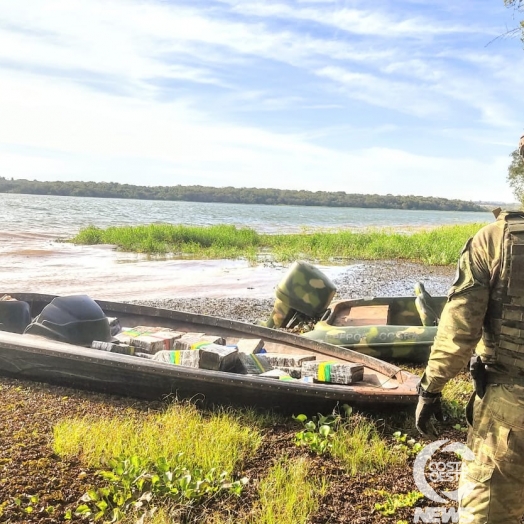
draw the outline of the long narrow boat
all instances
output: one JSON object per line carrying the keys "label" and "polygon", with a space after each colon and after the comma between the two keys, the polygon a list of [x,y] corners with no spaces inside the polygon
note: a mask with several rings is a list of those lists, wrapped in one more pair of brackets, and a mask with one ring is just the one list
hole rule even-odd
{"label": "long narrow boat", "polygon": [[[194,368],[158,362],[135,356],[119,354],[51,340],[40,336],[0,331],[0,374],[19,378],[51,383],[112,394],[152,399],[168,397],[200,400],[205,404],[252,406],[284,412],[313,411],[324,412],[344,403],[369,409],[387,405],[408,406],[416,401],[417,376],[396,366],[357,352],[283,331],[236,321],[172,310],[106,301],[96,301],[108,317],[117,317],[123,326],[160,326],[178,331],[199,332],[224,337],[229,345],[243,338],[262,338],[267,351],[275,353],[315,355],[318,361],[355,363],[364,365],[364,379],[351,385],[308,383]],[[29,293],[8,293],[15,299],[29,303],[32,318],[38,315],[51,302],[54,296]]]}

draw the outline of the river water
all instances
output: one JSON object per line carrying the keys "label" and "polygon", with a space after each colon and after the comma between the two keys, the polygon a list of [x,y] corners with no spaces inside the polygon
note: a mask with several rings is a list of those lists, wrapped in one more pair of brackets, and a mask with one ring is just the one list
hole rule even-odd
{"label": "river water", "polygon": [[[446,224],[485,223],[493,220],[490,212],[421,211],[293,206],[276,206],[135,200],[0,194],[0,293],[22,291],[62,294],[86,293],[98,298],[121,300],[202,296],[235,296],[257,298],[271,297],[286,268],[278,265],[251,266],[244,260],[226,261],[157,260],[143,255],[118,252],[110,246],[76,246],[58,241],[69,238],[89,224],[99,226],[165,223],[192,225],[232,224],[266,233],[345,229],[360,230],[372,227],[407,231],[417,228],[428,228]],[[331,279],[352,267],[319,266]]]}

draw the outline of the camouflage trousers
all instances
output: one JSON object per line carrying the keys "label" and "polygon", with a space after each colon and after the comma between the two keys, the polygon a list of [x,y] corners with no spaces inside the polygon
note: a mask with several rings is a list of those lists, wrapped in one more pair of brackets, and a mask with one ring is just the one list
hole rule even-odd
{"label": "camouflage trousers", "polygon": [[459,486],[459,504],[460,524],[519,524],[524,513],[524,387],[515,385],[494,385],[487,385],[485,396],[481,399],[473,396],[468,405],[467,414],[469,429],[467,445],[475,456],[474,460],[468,462],[464,461]]}

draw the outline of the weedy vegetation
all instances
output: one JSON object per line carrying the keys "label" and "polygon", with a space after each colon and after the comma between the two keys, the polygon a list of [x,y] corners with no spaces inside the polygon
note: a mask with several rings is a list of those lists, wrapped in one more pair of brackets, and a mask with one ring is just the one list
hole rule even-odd
{"label": "weedy vegetation", "polygon": [[[340,488],[340,479],[354,478],[357,486],[362,486],[364,505],[384,522],[393,522],[409,517],[409,508],[422,503],[409,478],[414,458],[423,447],[414,430],[413,413],[400,411],[384,414],[363,414],[343,405],[331,413],[311,415],[300,414],[292,418],[248,410],[219,409],[202,412],[192,403],[155,404],[148,412],[130,407],[104,414],[56,419],[53,428],[53,451],[67,463],[79,465],[80,474],[86,481],[82,497],[65,503],[58,493],[51,498],[46,490],[22,489],[6,501],[0,500],[0,514],[17,515],[22,522],[38,518],[63,519],[79,522],[109,522],[153,524],[204,522],[211,524],[305,524],[315,520],[315,515],[331,506],[331,498]],[[444,405],[447,417],[446,438],[454,430],[456,440],[464,438],[464,408],[472,389],[464,373],[449,383],[444,393]],[[390,474],[402,476],[404,482],[383,484]],[[24,438],[33,439],[35,430],[30,430]],[[412,368],[415,373],[423,371],[420,366]],[[22,389],[20,399],[28,398]]]}
{"label": "weedy vegetation", "polygon": [[184,461],[188,468],[201,468],[206,471],[215,468],[220,470],[231,471],[248,456],[255,453],[261,441],[261,432],[240,422],[240,414],[230,410],[215,411],[212,416],[207,416],[190,403],[172,403],[165,412],[148,414],[139,418],[136,413],[128,413],[125,417],[115,418],[101,418],[65,419],[54,428],[54,451],[62,456],[81,456],[88,467],[102,468],[109,461],[125,456],[129,457],[136,456],[145,458],[151,463],[156,463],[163,458],[169,463],[180,463],[180,455],[184,455]]}
{"label": "weedy vegetation", "polygon": [[248,524],[294,524],[307,522],[307,517],[316,510],[322,497],[326,492],[328,486],[325,479],[310,476],[311,467],[306,457],[288,459],[284,457],[273,466],[262,480],[258,489],[259,500],[255,505],[252,516],[248,520]]}
{"label": "weedy vegetation", "polygon": [[383,502],[375,503],[375,509],[383,515],[386,516],[391,516],[395,514],[399,508],[412,507],[421,499],[425,497],[423,494],[417,491],[413,491],[403,494],[393,494],[383,490],[378,490],[377,494],[383,497]]}
{"label": "weedy vegetation", "polygon": [[[377,490],[374,479],[389,472],[410,470],[414,458],[424,445],[413,437],[413,414],[400,412],[384,416],[358,413],[345,405],[330,413],[311,416],[300,414],[292,418],[246,410],[220,409],[203,412],[190,403],[172,402],[147,412],[128,408],[110,416],[87,416],[62,418],[53,428],[53,451],[64,459],[76,461],[90,480],[82,497],[65,509],[57,499],[51,504],[37,493],[21,493],[7,503],[17,508],[22,520],[36,514],[52,517],[57,514],[70,521],[157,524],[196,522],[195,516],[210,524],[307,524],[322,505],[329,505],[330,489],[336,489],[338,475],[369,481],[364,488],[370,509],[387,519],[406,518],[406,509],[418,504],[422,496],[407,484]],[[452,382],[446,395],[456,395],[463,409],[469,392],[463,377]],[[279,445],[274,455],[265,440],[276,426],[282,429],[281,438],[288,439],[288,445]],[[267,458],[263,466],[257,456],[260,452]],[[459,439],[464,420],[462,416],[457,433]],[[247,465],[254,460],[256,472]]]}
{"label": "weedy vegetation", "polygon": [[430,265],[455,265],[457,256],[467,239],[485,224],[475,224],[443,226],[428,230],[415,230],[405,233],[387,229],[373,229],[357,232],[347,230],[307,231],[295,234],[261,234],[250,228],[239,228],[227,224],[204,227],[167,224],[151,224],[149,225],[113,227],[102,229],[91,225],[81,230],[70,242],[83,245],[112,244],[125,251],[162,256],[214,259],[246,259],[253,263],[268,259],[278,262],[289,262],[299,258],[324,263],[343,263],[349,259],[372,260],[394,260],[398,259],[415,261]]}
{"label": "weedy vegetation", "polygon": [[444,411],[451,419],[458,421],[464,418],[464,413],[465,407],[473,391],[473,385],[469,374],[462,373],[453,380],[447,383],[443,391],[442,399],[442,403]]}
{"label": "weedy vegetation", "polygon": [[423,448],[423,444],[415,439],[400,431],[393,432],[393,437],[398,444],[394,448],[402,450],[405,454],[410,455],[415,455],[419,453]]}
{"label": "weedy vegetation", "polygon": [[359,473],[372,473],[384,471],[389,467],[405,465],[409,457],[416,454],[422,449],[423,445],[413,439],[408,439],[406,434],[399,432],[393,434],[394,439],[397,444],[393,444],[378,432],[376,421],[367,418],[361,414],[354,413],[349,405],[342,405],[343,415],[336,411],[326,416],[319,414],[310,418],[303,414],[292,418],[303,425],[303,429],[295,435],[295,443],[299,446],[306,446],[312,452],[318,455],[328,454],[338,459],[350,476]]}
{"label": "weedy vegetation", "polygon": [[240,414],[227,410],[217,411],[207,417],[190,403],[174,403],[163,413],[151,413],[141,417],[131,412],[119,418],[102,418],[65,419],[54,428],[54,451],[63,457],[81,456],[86,466],[100,468],[97,472],[102,484],[87,491],[83,497],[82,502],[71,514],[89,519],[119,521],[131,512],[141,517],[152,516],[160,502],[168,506],[197,503],[207,498],[223,494],[240,495],[248,478],[232,479],[232,472],[250,455],[256,452],[261,441],[261,431],[240,421]]}

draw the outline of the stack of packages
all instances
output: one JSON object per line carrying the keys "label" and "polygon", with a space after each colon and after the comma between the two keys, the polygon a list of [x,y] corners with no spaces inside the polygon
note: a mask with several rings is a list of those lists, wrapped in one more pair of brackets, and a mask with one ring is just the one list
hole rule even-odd
{"label": "stack of packages", "polygon": [[[118,353],[130,355],[145,356],[153,355],[159,351],[173,348],[174,341],[182,336],[182,333],[168,329],[159,327],[141,326],[137,326],[133,328],[125,328],[114,334],[113,326],[110,333],[114,336],[111,342],[93,341],[91,348]],[[117,322],[113,322],[113,325],[118,326]]]}
{"label": "stack of packages", "polygon": [[307,383],[318,382],[341,384],[351,384],[363,379],[363,366],[358,364],[327,362],[316,362],[316,355],[268,353],[264,348],[264,341],[260,339],[240,339],[233,345],[227,345],[223,337],[201,333],[186,333],[160,327],[137,326],[133,328],[126,328],[114,335],[113,342],[104,342],[94,341],[92,347],[97,349],[148,358],[154,361],[201,369],[232,372],[241,374],[272,378],[287,381],[298,381]]}
{"label": "stack of packages", "polygon": [[200,333],[184,333],[175,342],[173,350],[164,350],[159,352],[154,355],[153,360],[161,362],[166,362],[178,365],[196,368],[218,371],[231,371],[236,365],[238,349],[236,346],[231,346],[225,345],[225,341],[222,337]]}
{"label": "stack of packages", "polygon": [[148,358],[158,362],[165,362],[189,367],[222,371],[229,371],[235,366],[238,349],[234,346],[226,346],[224,338],[200,333],[191,333],[179,332],[168,328],[145,326],[138,326],[131,328],[124,328],[121,332],[114,335],[113,342],[93,342],[93,348]]}
{"label": "stack of packages", "polygon": [[318,382],[349,385],[363,380],[364,366],[357,364],[316,361],[316,356],[312,355],[287,354],[273,353],[267,353],[259,356],[266,360],[273,369],[259,375],[276,378],[281,380],[292,381],[296,380],[307,383]]}

